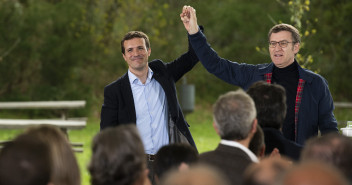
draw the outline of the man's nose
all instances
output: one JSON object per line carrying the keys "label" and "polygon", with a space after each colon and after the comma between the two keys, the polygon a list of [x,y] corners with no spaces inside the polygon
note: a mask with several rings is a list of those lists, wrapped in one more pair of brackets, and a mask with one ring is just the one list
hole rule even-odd
{"label": "man's nose", "polygon": [[275,51],[279,51],[283,49],[282,48],[277,42],[277,45],[275,47]]}
{"label": "man's nose", "polygon": [[139,54],[138,50],[133,50],[132,52],[132,56],[138,56]]}

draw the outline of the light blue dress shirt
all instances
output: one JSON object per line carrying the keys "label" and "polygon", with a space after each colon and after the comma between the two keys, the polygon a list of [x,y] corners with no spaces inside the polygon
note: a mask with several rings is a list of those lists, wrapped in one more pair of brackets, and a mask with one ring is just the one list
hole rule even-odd
{"label": "light blue dress shirt", "polygon": [[136,124],[141,136],[144,146],[146,154],[156,154],[159,149],[163,146],[169,144],[168,125],[168,111],[167,100],[163,89],[160,84],[156,80],[152,78],[153,72],[149,67],[146,83],[144,84],[132,73],[128,70],[128,74],[134,100],[135,107],[136,113]]}

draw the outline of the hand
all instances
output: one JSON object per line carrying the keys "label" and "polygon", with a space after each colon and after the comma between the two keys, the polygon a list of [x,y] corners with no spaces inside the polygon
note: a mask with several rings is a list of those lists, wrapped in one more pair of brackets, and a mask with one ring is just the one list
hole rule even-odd
{"label": "hand", "polygon": [[196,11],[193,7],[189,6],[184,6],[181,14],[180,15],[182,21],[184,25],[186,30],[187,30],[190,35],[197,33],[199,30],[199,28],[197,22]]}

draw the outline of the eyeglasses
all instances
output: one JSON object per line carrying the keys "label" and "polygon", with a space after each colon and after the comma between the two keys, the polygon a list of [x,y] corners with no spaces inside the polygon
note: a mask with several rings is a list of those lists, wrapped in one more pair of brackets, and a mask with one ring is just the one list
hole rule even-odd
{"label": "eyeglasses", "polygon": [[287,47],[289,43],[297,43],[295,42],[289,42],[285,40],[281,41],[278,42],[274,41],[269,42],[269,47],[271,48],[275,48],[278,43],[280,47],[283,48]]}

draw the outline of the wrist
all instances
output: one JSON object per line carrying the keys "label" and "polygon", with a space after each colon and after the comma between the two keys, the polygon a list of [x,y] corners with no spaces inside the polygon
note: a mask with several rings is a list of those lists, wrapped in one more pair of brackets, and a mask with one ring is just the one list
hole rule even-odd
{"label": "wrist", "polygon": [[195,28],[191,28],[189,31],[190,36],[191,35],[195,34],[199,32],[199,27],[198,24]]}

